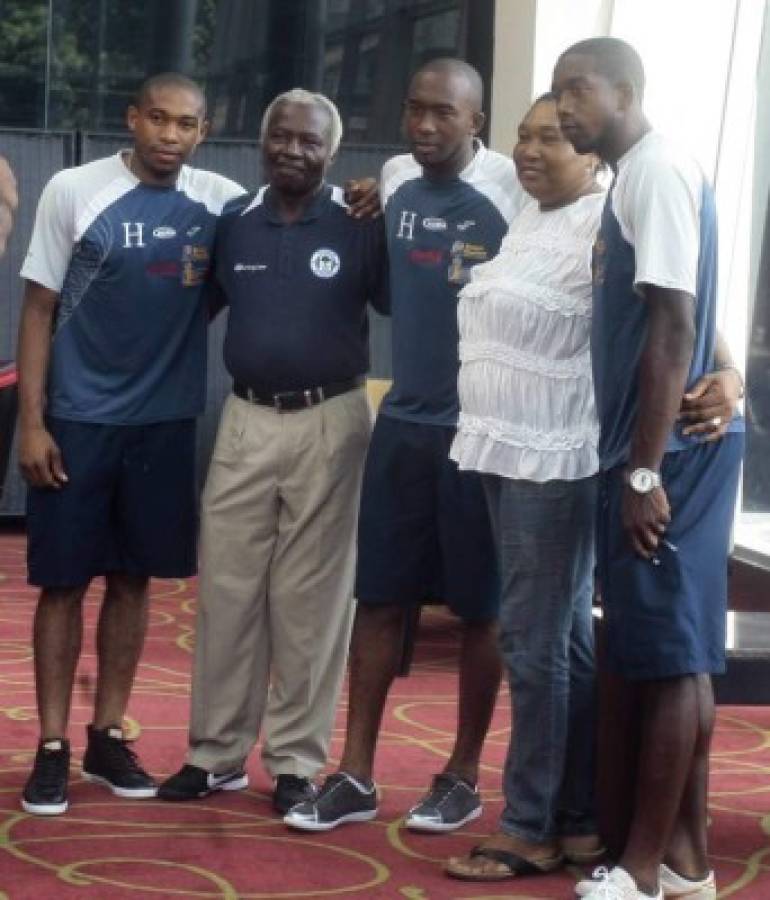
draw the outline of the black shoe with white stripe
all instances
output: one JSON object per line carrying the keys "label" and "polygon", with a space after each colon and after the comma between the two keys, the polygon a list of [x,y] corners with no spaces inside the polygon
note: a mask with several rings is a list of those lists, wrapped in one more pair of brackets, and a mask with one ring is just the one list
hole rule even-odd
{"label": "black shoe with white stripe", "polygon": [[67,793],[70,756],[69,742],[62,739],[40,741],[35,758],[33,770],[26,783],[21,800],[22,808],[28,813],[46,816],[60,815],[66,811],[68,806]]}
{"label": "black shoe with white stripe", "polygon": [[145,799],[155,797],[157,792],[157,785],[150,775],[140,766],[136,753],[131,749],[120,727],[112,726],[102,729],[95,729],[92,724],[87,726],[88,741],[83,760],[82,771],[84,780],[105,786],[116,796],[133,799]]}
{"label": "black shoe with white stripe", "polygon": [[160,784],[157,795],[160,799],[170,801],[179,801],[201,799],[217,791],[234,791],[243,789],[248,786],[248,775],[243,771],[230,772],[221,774],[211,773],[202,768],[186,763],[179,771]]}

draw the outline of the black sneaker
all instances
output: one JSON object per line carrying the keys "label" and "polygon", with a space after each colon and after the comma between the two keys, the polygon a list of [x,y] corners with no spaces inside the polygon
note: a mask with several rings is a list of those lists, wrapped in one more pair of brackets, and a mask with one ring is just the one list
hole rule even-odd
{"label": "black sneaker", "polygon": [[26,812],[37,815],[58,815],[64,813],[68,806],[67,794],[70,754],[69,742],[62,739],[40,741],[35,758],[34,767],[27,781],[22,795],[21,806]]}
{"label": "black sneaker", "polygon": [[283,815],[298,804],[315,800],[318,790],[309,778],[286,774],[277,775],[276,783],[272,798],[272,804],[275,811]]}
{"label": "black sneaker", "polygon": [[368,786],[362,784],[345,773],[340,772],[327,777],[316,798],[297,805],[284,816],[284,823],[296,829],[308,831],[328,831],[343,823],[368,821],[376,817],[378,809],[377,790],[373,782]]}
{"label": "black sneaker", "polygon": [[142,768],[135,753],[124,738],[121,727],[111,726],[99,731],[89,724],[87,728],[88,740],[82,766],[82,773],[85,780],[106,786],[117,796],[126,798],[143,799],[155,797],[157,792],[157,785],[150,775]]}
{"label": "black sneaker", "polygon": [[248,775],[243,771],[232,772],[220,774],[210,773],[204,769],[190,764],[185,764],[178,772],[161,783],[157,791],[158,798],[171,801],[193,800],[203,798],[216,791],[232,791],[244,789],[248,786]]}
{"label": "black sneaker", "polygon": [[447,832],[452,831],[477,818],[482,814],[482,804],[479,792],[476,787],[453,773],[445,772],[434,776],[430,792],[415,806],[408,813],[405,822],[406,827],[413,830],[431,832]]}

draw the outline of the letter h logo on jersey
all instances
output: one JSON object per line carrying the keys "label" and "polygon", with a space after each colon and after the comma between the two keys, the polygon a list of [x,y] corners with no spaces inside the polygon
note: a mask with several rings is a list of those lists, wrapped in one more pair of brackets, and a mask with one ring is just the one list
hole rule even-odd
{"label": "letter h logo on jersey", "polygon": [[414,239],[414,229],[417,216],[416,212],[406,210],[402,210],[401,213],[397,238],[401,238],[410,241]]}
{"label": "letter h logo on jersey", "polygon": [[143,240],[143,231],[144,223],[140,222],[123,222],[124,236],[124,241],[123,248],[137,247],[142,248],[146,246]]}

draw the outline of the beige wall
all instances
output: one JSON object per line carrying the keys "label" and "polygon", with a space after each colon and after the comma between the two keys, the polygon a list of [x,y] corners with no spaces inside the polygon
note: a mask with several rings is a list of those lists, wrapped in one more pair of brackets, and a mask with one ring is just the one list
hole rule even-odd
{"label": "beige wall", "polygon": [[491,100],[490,145],[501,153],[510,154],[515,140],[518,123],[534,97],[548,90],[553,66],[560,52],[574,42],[593,35],[608,34],[612,16],[613,0],[496,0],[492,96]]}
{"label": "beige wall", "polygon": [[518,123],[532,100],[535,47],[535,33],[537,0],[496,0],[492,94],[491,100],[490,145],[501,153],[510,154],[514,144]]}

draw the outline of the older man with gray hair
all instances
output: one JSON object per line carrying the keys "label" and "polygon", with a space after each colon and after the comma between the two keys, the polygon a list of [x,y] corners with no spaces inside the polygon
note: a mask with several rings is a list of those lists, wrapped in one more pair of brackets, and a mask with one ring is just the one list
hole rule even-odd
{"label": "older man with gray hair", "polygon": [[276,781],[272,804],[279,813],[314,795],[313,777],[324,765],[345,665],[353,608],[354,543],[362,468],[370,432],[370,415],[362,381],[368,366],[367,301],[387,311],[385,240],[381,220],[356,221],[346,214],[343,191],[324,182],[343,132],[338,111],[325,96],[295,89],[277,97],[266,110],[261,128],[266,186],[231,203],[220,218],[215,261],[216,285],[230,310],[223,357],[235,384],[226,401],[202,501],[201,566],[188,762],[160,787],[158,797],[169,800],[197,799],[217,790],[237,790],[248,785],[244,762],[263,730],[262,759]]}

